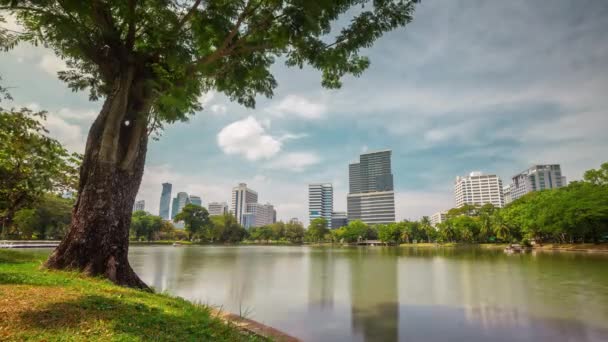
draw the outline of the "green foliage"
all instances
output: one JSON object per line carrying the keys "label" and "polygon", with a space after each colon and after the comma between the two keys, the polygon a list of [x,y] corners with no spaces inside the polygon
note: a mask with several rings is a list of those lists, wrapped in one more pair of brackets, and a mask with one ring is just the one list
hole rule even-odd
{"label": "green foliage", "polygon": [[60,197],[56,194],[46,193],[39,198],[33,205],[28,208],[19,209],[15,214],[12,226],[9,230],[9,237],[17,239],[61,239],[67,232],[71,219],[71,212],[73,205],[73,200]]}
{"label": "green foliage", "polygon": [[596,185],[608,185],[608,162],[602,164],[600,168],[596,170],[594,169],[589,170],[584,173],[584,181]]}
{"label": "green foliage", "polygon": [[75,191],[78,178],[78,166],[81,158],[77,155],[68,153],[59,142],[48,137],[41,121],[45,119],[45,112],[33,112],[26,108],[19,110],[5,110],[0,107],[0,222],[3,228],[3,233],[7,235],[7,230],[11,225],[14,216],[18,209],[31,207],[45,192],[56,192]]}
{"label": "green foliage", "polygon": [[[172,1],[129,1],[119,0],[97,1],[65,0],[58,2],[23,0],[0,0],[0,9],[16,16],[25,29],[23,34],[11,35],[5,30],[0,31],[1,47],[12,48],[18,40],[51,47],[71,68],[58,74],[74,90],[89,89],[91,99],[109,95],[118,76],[131,69],[135,76],[134,83],[144,86],[146,95],[152,104],[152,117],[160,123],[186,119],[186,115],[200,109],[198,98],[202,93],[215,90],[248,107],[254,106],[256,94],[271,97],[277,84],[270,67],[279,56],[289,66],[302,67],[307,64],[321,72],[323,87],[339,88],[344,75],[359,76],[369,65],[369,60],[360,54],[361,49],[368,48],[386,32],[404,26],[412,20],[415,0],[373,1],[349,0],[344,1],[324,0],[313,1],[249,0],[176,2]],[[348,11],[359,5],[365,5],[364,10]],[[344,27],[335,27],[342,22],[351,23]]]}
{"label": "green foliage", "polygon": [[367,236],[368,225],[360,220],[354,220],[349,222],[347,226],[339,229],[340,233],[339,238],[346,242],[356,242],[360,240],[365,240]]}
{"label": "green foliage", "polygon": [[216,216],[211,216],[211,225],[206,231],[205,239],[210,242],[235,243],[242,241],[247,236],[247,232],[237,221],[235,217],[231,214],[225,213],[227,214]]}
{"label": "green foliage", "polygon": [[0,249],[0,279],[2,279],[2,298],[25,299],[12,301],[11,310],[18,319],[8,320],[5,314],[0,322],[2,329],[2,340],[8,341],[172,341],[268,341],[254,334],[245,334],[234,324],[225,323],[209,306],[192,303],[184,299],[165,294],[145,292],[118,286],[99,278],[84,277],[74,272],[48,272],[39,268],[49,253],[35,253]]}
{"label": "green foliage", "polygon": [[148,241],[156,240],[160,239],[160,233],[164,226],[166,232],[168,228],[160,216],[152,215],[144,211],[137,211],[132,214],[131,221],[130,232],[131,236],[137,240],[144,238]]}
{"label": "green foliage", "polygon": [[325,236],[329,231],[327,227],[327,222],[325,218],[320,217],[312,220],[310,223],[305,236],[307,241],[314,242],[318,242],[323,241]]}
{"label": "green foliage", "polygon": [[528,193],[501,209],[488,205],[480,206],[467,206],[450,210],[446,221],[438,225],[438,240],[446,242],[475,242],[500,241],[504,242],[523,241],[570,243],[608,241],[608,185],[605,180],[608,179],[608,163],[604,163],[600,169],[587,171],[583,181],[574,182],[563,188]]}
{"label": "green foliage", "polygon": [[204,229],[205,230],[211,228],[211,223],[207,209],[201,206],[193,204],[186,204],[180,213],[176,214],[174,218],[174,222],[178,222],[182,221],[185,223],[185,227],[190,239],[194,237],[199,235],[206,236]]}

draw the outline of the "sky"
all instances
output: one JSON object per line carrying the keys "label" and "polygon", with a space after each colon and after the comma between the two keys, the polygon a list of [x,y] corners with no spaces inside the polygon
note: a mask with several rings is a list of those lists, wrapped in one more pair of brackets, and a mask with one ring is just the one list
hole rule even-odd
{"label": "sky", "polygon": [[[345,211],[348,180],[348,163],[356,161],[361,152],[391,148],[396,198],[397,219],[417,219],[454,206],[453,185],[455,177],[477,170],[500,176],[506,186],[513,175],[534,164],[559,163],[569,181],[581,178],[584,171],[608,160],[608,0],[503,1],[467,0],[425,0],[418,6],[411,24],[385,35],[364,53],[371,61],[371,67],[359,78],[346,77],[340,90],[324,90],[320,84],[320,73],[310,68],[288,68],[279,62],[272,68],[279,84],[272,99],[258,97],[256,109],[248,109],[230,101],[220,93],[208,93],[200,97],[204,108],[187,122],[168,125],[159,140],[150,142],[144,176],[138,197],[146,201],[146,210],[157,214],[162,182],[173,183],[173,197],[178,190],[201,196],[204,204],[214,201],[230,201],[232,187],[243,181],[258,192],[260,202],[275,204],[279,219],[298,218],[308,224],[307,183],[330,182],[334,187],[334,211]],[[0,75],[14,97],[13,106],[26,106],[50,111],[46,125],[51,134],[73,151],[83,152],[88,129],[101,106],[101,102],[89,102],[87,93],[72,93],[55,75],[66,66],[50,49],[21,45],[7,53],[0,53]],[[10,19],[3,27],[19,28]]]}

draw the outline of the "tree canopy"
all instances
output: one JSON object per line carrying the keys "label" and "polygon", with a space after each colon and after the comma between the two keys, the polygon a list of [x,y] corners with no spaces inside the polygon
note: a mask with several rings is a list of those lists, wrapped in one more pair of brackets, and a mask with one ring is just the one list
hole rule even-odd
{"label": "tree canopy", "polygon": [[26,108],[18,110],[5,110],[0,108],[0,219],[5,230],[11,225],[14,214],[20,209],[30,206],[46,192],[63,193],[61,192],[75,191],[78,175],[77,168],[81,159],[78,155],[69,153],[57,140],[48,137],[47,132],[42,123],[45,117],[46,112],[34,112]]}
{"label": "tree canopy", "polygon": [[196,234],[202,233],[204,229],[209,227],[211,223],[207,209],[201,206],[193,204],[186,204],[182,210],[174,218],[174,222],[178,222],[183,221],[185,224],[185,228],[191,238]]}
{"label": "tree canopy", "polygon": [[[394,0],[373,1],[351,0],[316,0],[302,1],[280,0],[202,0],[184,1],[147,0],[64,0],[60,1],[0,0],[0,9],[15,15],[26,30],[22,34],[0,30],[6,48],[12,48],[19,40],[48,46],[67,62],[69,69],[58,74],[74,90],[89,89],[91,99],[108,96],[112,91],[117,75],[129,73],[131,78],[144,80],[140,91],[149,95],[156,124],[186,119],[187,114],[200,109],[198,98],[202,93],[215,90],[246,106],[253,107],[257,93],[270,97],[277,84],[269,68],[279,56],[287,66],[302,68],[306,64],[321,72],[323,87],[338,88],[344,75],[360,75],[369,65],[369,60],[360,54],[360,49],[369,47],[384,33],[405,25],[411,21],[416,1]],[[355,5],[361,8],[351,11]]]}

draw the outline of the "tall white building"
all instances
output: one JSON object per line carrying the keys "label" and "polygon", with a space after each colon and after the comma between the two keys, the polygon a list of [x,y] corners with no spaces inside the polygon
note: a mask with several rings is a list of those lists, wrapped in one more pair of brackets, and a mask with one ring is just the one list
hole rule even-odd
{"label": "tall white building", "polygon": [[351,163],[349,166],[349,193],[347,196],[347,214],[349,222],[358,219],[368,224],[378,224],[395,222],[395,205],[394,196],[393,175],[391,169],[391,150],[384,150],[382,151],[371,152],[360,155],[359,163]]}
{"label": "tall white building", "polygon": [[248,203],[246,212],[243,215],[243,221],[242,225],[248,229],[252,227],[260,227],[271,224],[275,222],[276,212],[273,205],[269,203],[264,204],[254,203]]}
{"label": "tall white building", "polygon": [[244,225],[243,220],[243,216],[247,211],[247,205],[251,203],[258,203],[258,196],[257,192],[253,190],[248,188],[246,183],[239,183],[239,185],[233,188],[232,193],[232,209],[235,216],[240,225]]}
{"label": "tall white building", "polygon": [[437,212],[431,215],[430,218],[429,217],[432,226],[435,227],[439,224],[447,220],[447,211],[440,211],[442,212]]}
{"label": "tall white building", "polygon": [[309,194],[309,216],[310,222],[319,217],[325,218],[328,228],[331,228],[331,224],[333,208],[333,188],[332,184],[326,183],[316,183],[314,184],[309,184],[308,188]]}
{"label": "tall white building", "polygon": [[455,181],[454,186],[454,191],[456,206],[460,207],[466,204],[473,205],[482,205],[490,203],[497,207],[503,207],[505,203],[504,201],[503,188],[501,179],[495,175],[485,175],[479,171],[475,171],[464,177],[458,176]]}
{"label": "tall white building", "polygon": [[210,202],[208,205],[208,211],[210,216],[220,216],[225,214],[228,213],[228,204],[225,202]]}
{"label": "tall white building", "polygon": [[566,178],[561,173],[561,168],[559,164],[552,164],[548,165],[535,165],[524,171],[512,177],[512,183],[510,186],[510,194],[511,200],[515,200],[530,192],[563,187],[567,185]]}
{"label": "tall white building", "polygon": [[134,206],[133,211],[144,211],[145,209],[145,200],[139,200],[134,203]]}

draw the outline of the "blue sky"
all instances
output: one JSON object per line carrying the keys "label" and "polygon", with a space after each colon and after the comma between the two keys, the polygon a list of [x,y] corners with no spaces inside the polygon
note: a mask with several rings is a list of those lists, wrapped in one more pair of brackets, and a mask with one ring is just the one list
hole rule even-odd
{"label": "blue sky", "polygon": [[[453,206],[452,184],[455,177],[476,170],[498,174],[506,185],[512,175],[536,163],[560,163],[569,181],[580,178],[584,170],[597,167],[608,158],[608,2],[601,0],[508,1],[428,0],[418,6],[413,24],[386,35],[364,53],[371,58],[371,66],[360,78],[346,78],[342,90],[321,89],[319,73],[310,69],[289,69],[279,63],[273,67],[279,84],[272,99],[259,98],[256,109],[246,109],[228,101],[222,94],[212,93],[200,97],[205,109],[187,122],[168,126],[160,140],[150,143],[147,165],[139,196],[150,212],[157,212],[162,182],[173,182],[175,190],[202,196],[203,201],[229,201],[231,188],[239,182],[246,182],[259,193],[260,201],[274,203],[280,219],[295,217],[307,222],[307,183],[312,182],[333,182],[335,190],[335,210],[345,210],[348,163],[355,160],[362,151],[390,148],[393,152],[393,170],[396,188],[397,219],[418,218]],[[83,151],[86,133],[101,103],[87,101],[87,94],[72,93],[55,75],[64,65],[51,51],[40,47],[20,46],[11,52],[0,54],[0,71],[4,85],[12,87],[15,106],[27,105],[49,110],[48,127],[51,133],[73,150]]]}

